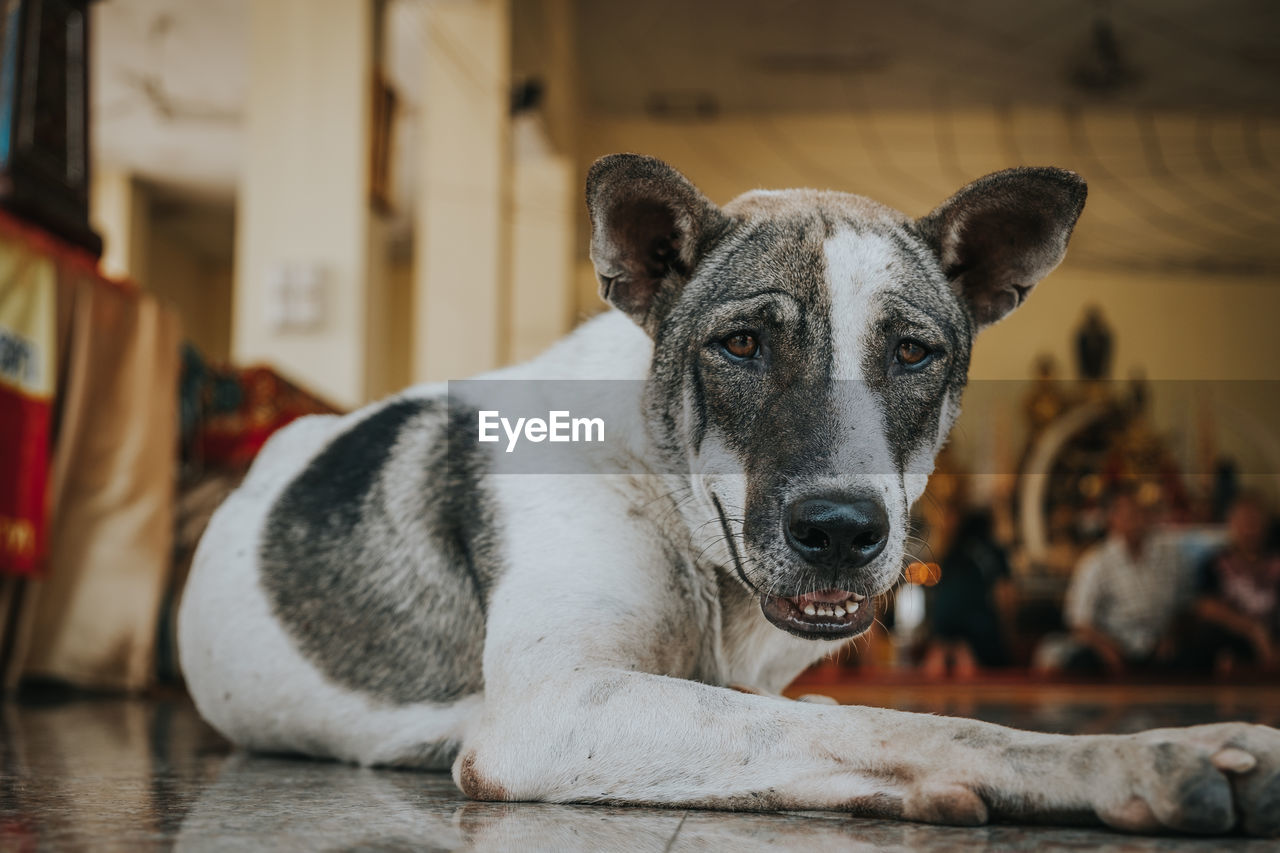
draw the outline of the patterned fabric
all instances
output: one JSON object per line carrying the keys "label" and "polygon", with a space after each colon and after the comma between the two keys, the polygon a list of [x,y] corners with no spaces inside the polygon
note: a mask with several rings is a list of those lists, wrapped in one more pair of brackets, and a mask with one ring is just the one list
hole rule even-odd
{"label": "patterned fabric", "polygon": [[336,413],[337,409],[265,367],[235,368],[218,367],[205,362],[196,350],[188,345],[184,348],[180,398],[184,462],[196,470],[245,471],[267,440],[277,430],[303,415]]}
{"label": "patterned fabric", "polygon": [[0,219],[0,574],[34,576],[43,572],[47,541],[51,414],[56,372],[56,268],[53,259],[37,254],[17,231],[3,228],[5,221]]}
{"label": "patterned fabric", "polygon": [[174,519],[174,489],[177,476],[178,422],[176,400],[181,332],[177,316],[143,291],[104,279],[93,270],[61,266],[58,274],[59,374],[55,403],[55,426],[50,474],[51,512],[47,576],[25,588],[23,609],[25,654],[20,666],[22,675],[60,680],[84,687],[134,690],[151,684],[156,618],[170,572]]}

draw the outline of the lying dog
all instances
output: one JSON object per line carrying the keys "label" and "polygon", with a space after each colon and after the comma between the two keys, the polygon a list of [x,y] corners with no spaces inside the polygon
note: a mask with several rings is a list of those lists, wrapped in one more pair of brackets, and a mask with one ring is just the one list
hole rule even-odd
{"label": "lying dog", "polygon": [[1079,176],[1053,168],[1019,168],[982,178],[917,222],[862,197],[815,191],[751,192],[718,209],[674,169],[652,158],[618,154],[596,162],[587,179],[593,258],[605,299],[617,309],[586,324],[542,357],[498,375],[508,379],[631,379],[630,424],[614,425],[609,460],[630,459],[624,472],[584,444],[581,460],[599,476],[496,473],[474,438],[476,411],[450,405],[444,385],[418,388],[348,416],[302,419],[269,441],[243,485],[215,515],[199,549],[181,611],[180,656],[196,705],[210,723],[238,745],[374,764],[452,769],[459,788],[474,799],[636,803],[743,809],[838,809],[861,815],[976,825],[993,818],[1098,820],[1123,829],[1280,835],[1280,730],[1228,723],[1123,736],[1065,736],[1024,732],[972,721],[858,707],[823,707],[776,696],[803,668],[872,626],[876,602],[901,576],[909,514],[958,410],[974,335],[1012,311],[1061,260],[1087,191]]}

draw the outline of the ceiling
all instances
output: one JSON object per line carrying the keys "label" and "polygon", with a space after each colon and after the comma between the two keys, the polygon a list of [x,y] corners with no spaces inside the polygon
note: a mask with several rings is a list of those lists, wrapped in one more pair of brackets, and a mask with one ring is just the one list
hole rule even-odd
{"label": "ceiling", "polygon": [[586,103],[595,111],[634,112],[673,102],[695,108],[702,93],[724,112],[1036,104],[1276,109],[1280,99],[1280,3],[1263,0],[1123,0],[1090,3],[1079,0],[896,0],[890,3],[857,0],[577,0]]}
{"label": "ceiling", "polygon": [[[1121,0],[1093,4],[1070,0],[966,0],[898,0],[894,3],[836,0],[577,0],[582,85],[588,109],[598,113],[808,111],[984,105],[1083,105],[1280,110],[1280,3],[1261,0]],[[247,0],[107,0],[94,5],[93,112],[97,156],[167,183],[229,194],[238,174],[247,59]],[[415,12],[427,0],[396,0],[391,5],[388,47],[391,71],[413,111],[420,29]]]}
{"label": "ceiling", "polygon": [[[95,157],[177,190],[215,198],[231,198],[239,174],[244,106],[247,83],[249,0],[106,0],[93,5],[91,101]],[[391,0],[388,9],[387,69],[400,95],[401,114],[411,118],[416,109],[421,0]]]}

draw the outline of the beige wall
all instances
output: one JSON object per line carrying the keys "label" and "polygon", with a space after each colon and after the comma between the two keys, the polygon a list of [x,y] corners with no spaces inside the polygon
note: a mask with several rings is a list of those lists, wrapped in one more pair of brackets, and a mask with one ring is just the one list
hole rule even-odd
{"label": "beige wall", "polygon": [[[1280,472],[1280,446],[1275,445],[1280,421],[1280,397],[1273,393],[1280,374],[1280,340],[1268,330],[1280,315],[1280,284],[1258,279],[1204,275],[1138,273],[1076,268],[1067,263],[1043,282],[1015,314],[981,334],[975,346],[968,400],[952,439],[959,456],[973,470],[993,466],[1007,470],[1026,440],[1022,401],[1027,389],[1026,381],[1037,354],[1052,354],[1063,378],[1075,377],[1074,335],[1086,306],[1101,305],[1114,336],[1113,378],[1126,381],[1137,372],[1148,379],[1151,417],[1187,473],[1206,473],[1212,460],[1202,458],[1203,441],[1210,442],[1216,453],[1234,457],[1245,473]],[[1250,485],[1276,493],[1280,477],[1251,478]]]}
{"label": "beige wall", "polygon": [[1073,336],[1087,305],[1100,305],[1115,334],[1114,374],[1125,379],[1138,369],[1152,380],[1211,380],[1274,379],[1280,377],[1280,337],[1268,330],[1280,315],[1280,283],[1261,279],[1187,273],[1156,273],[1084,268],[1072,264],[1069,259],[1037,288],[1020,310],[982,334],[975,348],[971,376],[980,379],[1020,379],[1029,377],[1033,357],[1043,352],[1053,355],[1061,368],[1074,366]]}

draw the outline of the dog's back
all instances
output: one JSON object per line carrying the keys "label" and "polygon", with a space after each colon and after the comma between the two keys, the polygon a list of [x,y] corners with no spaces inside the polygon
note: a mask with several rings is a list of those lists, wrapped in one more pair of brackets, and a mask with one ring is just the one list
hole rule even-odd
{"label": "dog's back", "polygon": [[[203,716],[230,739],[248,748],[341,757],[366,762],[397,762],[415,755],[414,763],[447,767],[457,720],[465,716],[466,699],[480,693],[480,658],[484,635],[482,546],[466,534],[482,516],[477,482],[460,466],[445,466],[447,409],[443,396],[403,396],[350,415],[305,418],[280,431],[264,448],[245,481],[214,516],[198,550],[180,616],[180,651],[190,690]],[[384,744],[367,721],[387,713]],[[403,712],[415,706],[440,707],[440,715]],[[448,470],[454,483],[429,482]],[[384,464],[394,453],[396,466]]]}

